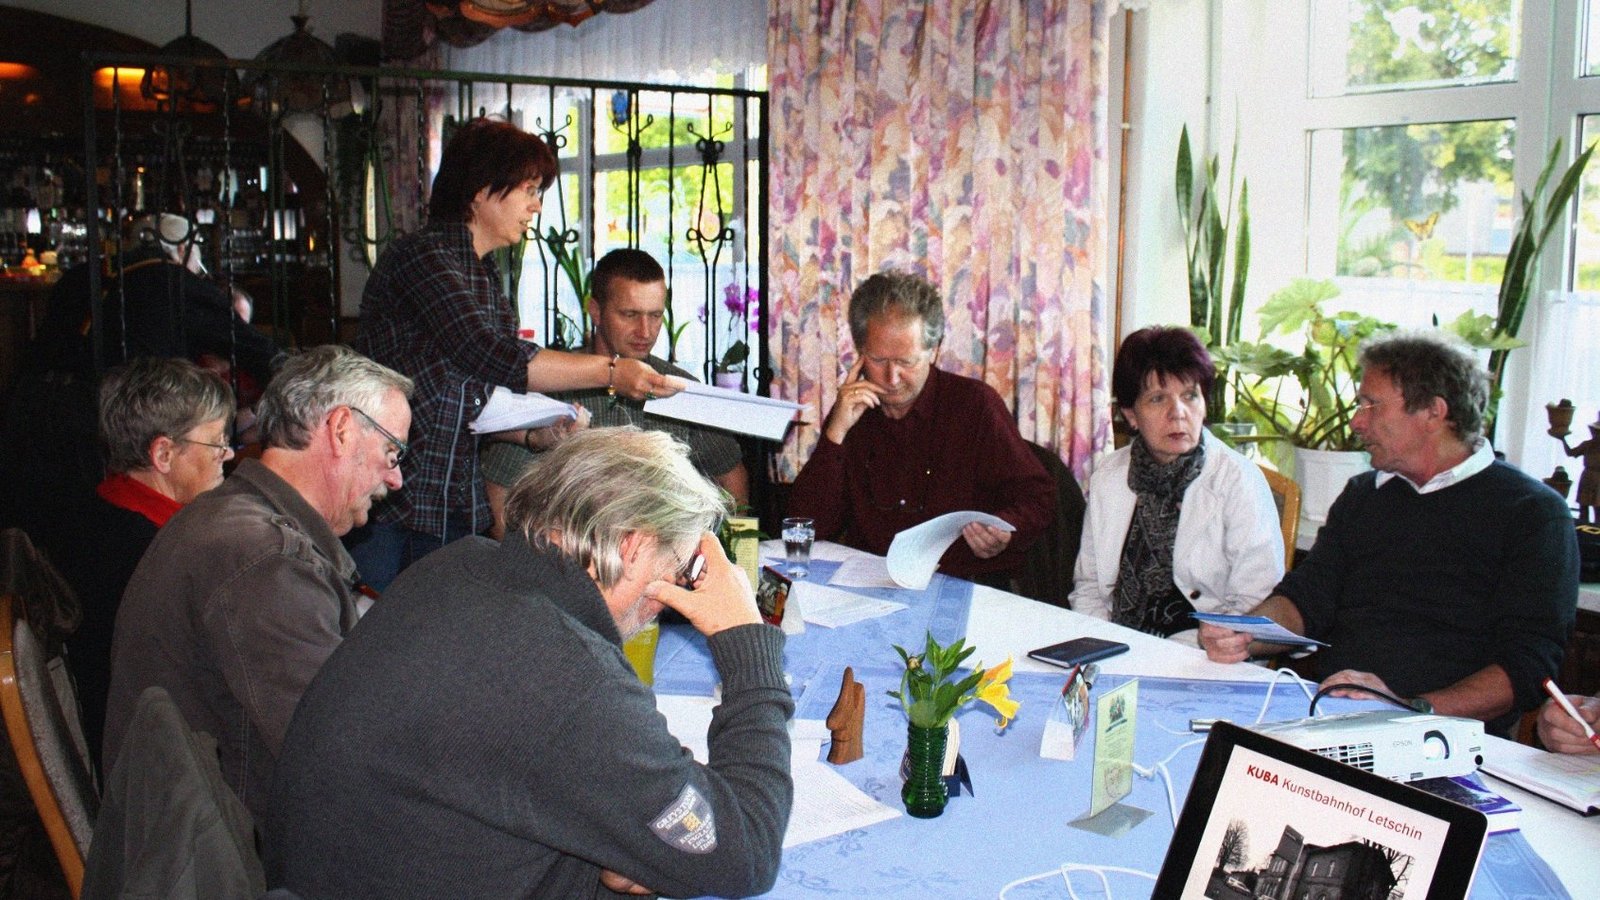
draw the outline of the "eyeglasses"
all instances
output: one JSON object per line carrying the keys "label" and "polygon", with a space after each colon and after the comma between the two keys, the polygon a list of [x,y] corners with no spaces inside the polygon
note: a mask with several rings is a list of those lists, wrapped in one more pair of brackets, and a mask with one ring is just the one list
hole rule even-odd
{"label": "eyeglasses", "polygon": [[215,443],[180,437],[173,439],[177,442],[186,443],[214,449],[225,454],[233,450],[232,446],[224,443]]}
{"label": "eyeglasses", "polygon": [[359,408],[350,405],[351,411],[359,415],[395,447],[394,457],[388,461],[388,467],[392,469],[397,467],[405,458],[410,450],[407,443],[401,440],[382,426],[372,417]]}
{"label": "eyeglasses", "polygon": [[1364,400],[1358,397],[1354,407],[1354,412],[1368,412],[1386,401],[1382,399]]}
{"label": "eyeglasses", "polygon": [[687,560],[681,562],[676,552],[669,549],[675,564],[673,583],[686,588],[692,588],[703,572],[705,567],[705,559],[703,555],[698,549],[691,553]]}

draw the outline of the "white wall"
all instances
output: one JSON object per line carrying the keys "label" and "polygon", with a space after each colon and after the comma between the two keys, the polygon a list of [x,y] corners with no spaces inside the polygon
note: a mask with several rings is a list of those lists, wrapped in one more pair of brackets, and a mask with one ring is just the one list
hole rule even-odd
{"label": "white wall", "polygon": [[[193,33],[233,58],[249,59],[294,29],[289,17],[298,11],[299,0],[197,0],[193,4]],[[185,5],[183,0],[6,0],[7,5],[42,12],[112,29],[149,41],[158,47],[183,34],[185,25]],[[314,0],[308,6],[311,33],[330,44],[339,33],[350,32],[376,39],[380,35],[382,0]]]}
{"label": "white wall", "polygon": [[[1211,0],[1155,0],[1144,10],[1133,13],[1130,127],[1123,132],[1129,139],[1127,215],[1122,335],[1151,324],[1187,324],[1188,306],[1182,231],[1177,216],[1173,181],[1180,133],[1187,124],[1195,155],[1210,154],[1214,124],[1209,87],[1211,79]],[[1111,20],[1113,84],[1109,105],[1112,122],[1112,180],[1107,198],[1114,217],[1117,197],[1117,125],[1121,112],[1121,51],[1126,11],[1117,13]],[[1115,230],[1107,267],[1115,272]],[[1109,327],[1115,311],[1108,312]]]}

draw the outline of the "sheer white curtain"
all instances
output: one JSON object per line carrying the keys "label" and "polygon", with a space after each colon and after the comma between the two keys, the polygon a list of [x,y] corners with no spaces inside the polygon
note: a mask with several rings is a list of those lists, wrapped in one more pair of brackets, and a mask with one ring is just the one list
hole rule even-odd
{"label": "sheer white curtain", "polygon": [[[1566,457],[1557,439],[1549,436],[1545,404],[1568,398],[1577,406],[1567,441],[1574,446],[1592,437],[1587,426],[1600,418],[1600,292],[1559,292],[1546,295],[1530,316],[1535,327],[1530,335],[1526,326],[1521,336],[1529,346],[1513,352],[1512,359],[1523,364],[1527,391],[1520,392],[1517,385],[1507,384],[1507,402],[1502,407],[1502,418],[1505,424],[1503,446],[1509,459],[1535,478],[1548,478],[1556,465],[1563,465],[1575,483],[1582,469],[1582,459]],[[1519,396],[1527,399],[1513,410],[1511,400]],[[1569,503],[1575,499],[1575,489],[1568,494]]]}
{"label": "sheer white curtain", "polygon": [[442,48],[444,67],[452,70],[600,80],[647,81],[657,83],[703,84],[705,73],[738,73],[766,63],[767,0],[659,0],[646,8],[623,15],[597,15],[575,27],[561,26],[531,34],[506,28],[472,49]]}

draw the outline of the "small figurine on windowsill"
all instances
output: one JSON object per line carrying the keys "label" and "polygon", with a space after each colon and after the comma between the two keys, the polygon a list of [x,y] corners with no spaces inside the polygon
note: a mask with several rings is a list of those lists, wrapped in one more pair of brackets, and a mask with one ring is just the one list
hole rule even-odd
{"label": "small figurine on windowsill", "polygon": [[1564,435],[1560,439],[1568,457],[1583,457],[1583,469],[1578,482],[1577,497],[1580,524],[1600,524],[1600,415],[1596,422],[1588,426],[1591,435],[1589,439],[1575,446],[1569,446]]}

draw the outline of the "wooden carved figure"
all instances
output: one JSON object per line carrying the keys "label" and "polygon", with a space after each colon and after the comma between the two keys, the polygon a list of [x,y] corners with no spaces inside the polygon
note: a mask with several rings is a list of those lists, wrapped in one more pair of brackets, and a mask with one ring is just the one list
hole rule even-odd
{"label": "wooden carved figure", "polygon": [[852,667],[845,667],[839,697],[825,721],[831,732],[832,740],[827,759],[831,763],[838,765],[860,760],[864,755],[863,734],[865,707],[865,689],[863,684],[854,680]]}
{"label": "wooden carved figure", "polygon": [[1579,524],[1600,524],[1600,418],[1589,426],[1591,438],[1575,446],[1568,446],[1565,435],[1559,436],[1568,457],[1583,457],[1583,469],[1578,482],[1577,501],[1579,508]]}

